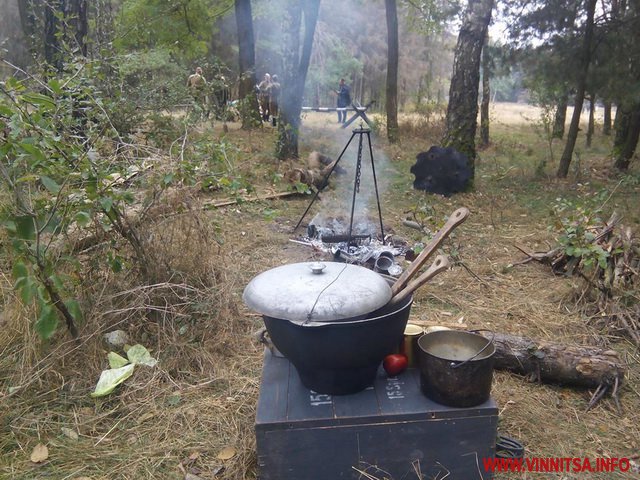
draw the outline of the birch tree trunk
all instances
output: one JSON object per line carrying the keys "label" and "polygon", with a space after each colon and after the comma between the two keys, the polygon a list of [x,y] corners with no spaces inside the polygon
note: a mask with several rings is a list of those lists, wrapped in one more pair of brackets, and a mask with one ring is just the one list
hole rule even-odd
{"label": "birch tree trunk", "polygon": [[478,92],[480,76],[480,63],[482,49],[491,17],[494,0],[468,0],[468,5],[459,34],[455,52],[453,71],[449,93],[449,101],[446,117],[446,131],[442,142],[444,147],[452,147],[459,151],[467,156],[473,179],[476,153],[475,138],[477,125],[478,103]]}
{"label": "birch tree trunk", "polygon": [[482,55],[482,91],[481,112],[480,130],[481,146],[484,147],[488,146],[490,141],[489,134],[490,123],[489,116],[489,109],[491,92],[490,89],[490,60],[487,46],[488,44],[488,34],[486,35]]}

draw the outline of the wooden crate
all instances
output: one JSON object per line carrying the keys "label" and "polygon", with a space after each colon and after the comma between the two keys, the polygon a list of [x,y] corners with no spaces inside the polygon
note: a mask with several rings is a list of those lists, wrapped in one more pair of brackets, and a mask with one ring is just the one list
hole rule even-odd
{"label": "wooden crate", "polygon": [[440,405],[426,398],[420,390],[418,370],[410,369],[397,377],[389,379],[381,368],[374,385],[357,394],[341,396],[317,394],[303,386],[295,369],[287,359],[272,355],[267,349],[265,353],[262,379],[255,426],[260,480],[322,480],[371,478],[392,480],[444,479],[457,480],[492,479],[491,473],[484,470],[482,459],[494,456],[498,414],[494,399],[474,408],[453,408]]}

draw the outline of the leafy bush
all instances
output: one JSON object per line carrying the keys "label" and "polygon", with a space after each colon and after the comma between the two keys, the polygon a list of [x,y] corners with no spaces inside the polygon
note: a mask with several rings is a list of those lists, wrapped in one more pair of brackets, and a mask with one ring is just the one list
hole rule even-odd
{"label": "leafy bush", "polygon": [[[91,84],[91,65],[77,64],[76,71],[63,78],[37,82],[37,91],[12,78],[0,87],[0,129],[4,137],[0,149],[0,180],[10,195],[3,198],[0,207],[0,223],[10,240],[15,286],[25,304],[35,303],[38,315],[35,327],[40,336],[47,339],[57,330],[59,312],[64,318],[71,333],[76,336],[76,323],[80,318],[80,308],[74,293],[74,280],[80,276],[82,266],[68,249],[67,240],[69,235],[82,236],[99,231],[108,236],[119,235],[130,244],[141,271],[149,267],[149,263],[139,237],[124,215],[125,206],[134,202],[134,196],[122,180],[129,175],[129,165],[110,159],[102,159],[98,150],[108,138],[104,132],[114,133],[101,101],[96,98],[96,90]],[[105,258],[114,268],[122,263],[117,254],[109,253]]]}
{"label": "leafy bush", "polygon": [[560,246],[566,255],[581,260],[582,265],[588,268],[598,266],[602,269],[606,268],[610,252],[606,251],[595,241],[597,229],[601,227],[603,221],[600,217],[602,210],[601,206],[609,194],[606,190],[591,198],[587,198],[580,201],[573,201],[562,198],[557,198],[553,206],[554,222],[553,227],[559,234],[558,239]]}

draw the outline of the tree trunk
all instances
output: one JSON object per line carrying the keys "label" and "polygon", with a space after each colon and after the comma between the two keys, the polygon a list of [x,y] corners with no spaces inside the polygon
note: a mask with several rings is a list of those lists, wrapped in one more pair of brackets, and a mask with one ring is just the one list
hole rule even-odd
{"label": "tree trunk", "polygon": [[490,125],[489,114],[489,109],[491,93],[490,88],[490,60],[487,45],[488,47],[488,33],[486,34],[482,55],[482,89],[481,114],[480,129],[481,147],[487,147],[489,144],[489,129]]}
{"label": "tree trunk", "polygon": [[612,105],[610,101],[606,101],[604,104],[604,108],[603,131],[603,135],[609,136],[611,132],[612,122],[611,112],[612,110]]}
{"label": "tree trunk", "polygon": [[44,55],[46,63],[52,68],[59,72],[63,70],[63,55],[59,40],[59,34],[61,30],[60,21],[60,17],[63,13],[63,5],[61,0],[50,0],[45,6],[44,44]]}
{"label": "tree trunk", "polygon": [[[283,42],[284,46],[283,65],[283,86],[281,98],[280,121],[278,125],[278,138],[276,148],[277,159],[298,158],[298,141],[303,92],[309,65],[319,7],[320,0],[288,0],[286,6],[284,34]],[[300,32],[303,13],[305,26],[303,46],[300,54]]]}
{"label": "tree trunk", "polygon": [[446,131],[442,142],[444,147],[453,147],[467,156],[473,179],[475,171],[475,159],[476,155],[475,138],[477,124],[479,76],[482,48],[490,20],[493,6],[493,0],[468,0],[468,4],[464,19],[460,30],[455,51],[454,65],[449,94],[449,101],[446,117]]}
{"label": "tree trunk", "polygon": [[552,133],[552,138],[557,138],[562,139],[565,131],[566,115],[568,104],[568,94],[565,93],[558,101],[554,119],[554,123]]}
{"label": "tree trunk", "polygon": [[387,136],[390,143],[396,143],[399,141],[398,120],[397,116],[398,112],[397,97],[398,83],[398,62],[399,56],[398,33],[398,24],[396,0],[385,0],[388,41],[387,69],[386,90]]}
{"label": "tree trunk", "polygon": [[[620,126],[620,136],[616,130],[616,145],[614,145],[615,168],[621,171],[628,171],[630,163],[636,149],[640,135],[640,104],[636,104],[632,111],[621,114],[626,117],[620,122],[625,124]],[[619,105],[618,111],[619,113],[622,109]]]}
{"label": "tree trunk", "polygon": [[30,50],[32,54],[39,51],[39,46],[36,40],[37,25],[36,18],[34,14],[34,9],[37,8],[42,9],[42,5],[39,4],[41,0],[36,1],[34,0],[18,0],[18,6],[20,14],[20,22]]}
{"label": "tree trunk", "polygon": [[251,4],[251,0],[235,0],[235,12],[238,38],[239,78],[239,99],[242,104],[242,129],[249,129],[261,124],[260,116],[257,97],[254,91],[256,85],[255,64],[255,50]]}
{"label": "tree trunk", "polygon": [[[2,58],[19,67],[26,70],[30,62],[30,47],[28,27],[26,29],[22,17],[22,8],[19,1],[12,0],[0,1],[0,11],[2,12],[3,18],[0,22],[3,26],[0,30],[0,43],[6,50],[1,54]],[[5,69],[5,65],[0,65],[0,72],[4,79],[4,74],[9,72]]]}
{"label": "tree trunk", "polygon": [[592,140],[595,128],[595,122],[594,118],[595,114],[595,95],[596,94],[592,93],[589,98],[589,113],[587,133],[586,140],[586,147],[589,148],[592,144]]}
{"label": "tree trunk", "polygon": [[536,380],[542,382],[593,388],[601,385],[612,386],[617,382],[621,385],[626,371],[624,364],[615,351],[589,346],[572,346],[546,342],[540,342],[529,338],[497,333],[482,333],[485,337],[493,339],[496,350],[494,368],[511,371],[523,375],[530,375]]}
{"label": "tree trunk", "polygon": [[88,30],[87,7],[87,0],[71,0],[67,2],[65,10],[65,18],[71,31],[69,38],[75,41],[74,51],[85,57],[87,56],[87,42]]}
{"label": "tree trunk", "polygon": [[565,147],[560,162],[556,175],[559,179],[567,177],[579,129],[580,117],[584,99],[589,68],[591,60],[591,52],[594,27],[594,19],[596,0],[587,0],[587,16],[585,26],[585,31],[581,63],[577,80],[577,91],[574,102],[574,109]]}

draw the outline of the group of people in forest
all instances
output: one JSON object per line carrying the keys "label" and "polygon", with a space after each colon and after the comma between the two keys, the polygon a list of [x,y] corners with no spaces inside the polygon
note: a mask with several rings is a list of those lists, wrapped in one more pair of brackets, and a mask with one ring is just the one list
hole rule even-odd
{"label": "group of people in forest", "polygon": [[276,126],[277,122],[279,100],[281,89],[277,74],[272,76],[268,73],[265,73],[263,79],[256,87],[261,118],[263,122],[267,122],[271,121],[272,126]]}
{"label": "group of people in forest", "polygon": [[[279,111],[279,99],[281,92],[281,86],[277,75],[272,75],[265,73],[263,79],[256,87],[260,115],[263,122],[271,122],[272,126],[277,126],[277,119]],[[194,100],[194,104],[202,109],[204,115],[208,118],[210,105],[208,95],[209,88],[201,67],[197,67],[194,73],[188,77],[187,86]],[[347,110],[352,103],[350,88],[342,77],[339,82],[338,89],[334,91],[337,95],[337,103],[338,123],[346,123]],[[225,78],[221,75],[214,86],[213,96],[214,106],[217,116],[223,111],[229,101],[229,92]]]}
{"label": "group of people in forest", "polygon": [[[219,75],[209,84],[205,78],[201,67],[197,67],[194,73],[189,76],[187,82],[187,87],[193,98],[194,104],[201,112],[203,117],[208,118],[212,107],[217,118],[222,118],[230,99],[229,87],[224,76]],[[209,98],[209,94],[212,94],[212,98]]]}

